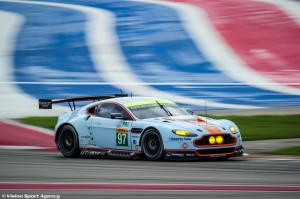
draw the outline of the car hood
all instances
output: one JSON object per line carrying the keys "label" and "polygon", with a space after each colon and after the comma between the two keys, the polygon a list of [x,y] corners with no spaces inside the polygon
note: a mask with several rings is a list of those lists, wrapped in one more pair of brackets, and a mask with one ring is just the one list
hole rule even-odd
{"label": "car hood", "polygon": [[187,130],[192,131],[199,131],[205,133],[219,134],[220,133],[229,133],[229,126],[227,122],[225,121],[219,120],[215,120],[210,118],[193,115],[188,115],[186,116],[172,116],[166,117],[154,118],[146,119],[145,121],[157,123],[162,123],[167,124],[173,127],[174,128]]}

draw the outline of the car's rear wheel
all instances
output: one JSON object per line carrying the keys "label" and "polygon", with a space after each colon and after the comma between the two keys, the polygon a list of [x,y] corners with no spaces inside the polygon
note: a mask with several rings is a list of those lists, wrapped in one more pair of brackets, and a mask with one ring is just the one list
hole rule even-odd
{"label": "car's rear wheel", "polygon": [[60,131],[59,138],[58,143],[59,141],[59,148],[63,156],[70,158],[78,157],[80,153],[78,138],[77,134],[75,130],[72,126],[68,125],[65,125]]}
{"label": "car's rear wheel", "polygon": [[149,160],[157,160],[162,158],[164,149],[162,140],[161,136],[157,130],[153,129],[148,129],[144,134],[141,142],[143,155]]}

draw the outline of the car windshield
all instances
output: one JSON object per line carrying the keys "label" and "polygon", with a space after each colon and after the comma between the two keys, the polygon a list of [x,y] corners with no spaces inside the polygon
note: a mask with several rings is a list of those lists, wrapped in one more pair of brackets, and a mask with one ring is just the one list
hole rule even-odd
{"label": "car windshield", "polygon": [[153,104],[146,104],[134,106],[132,106],[128,108],[137,118],[142,119],[153,118],[158,117],[173,116],[190,115],[188,112],[178,106],[178,105],[171,103],[165,104],[161,104],[155,103]]}

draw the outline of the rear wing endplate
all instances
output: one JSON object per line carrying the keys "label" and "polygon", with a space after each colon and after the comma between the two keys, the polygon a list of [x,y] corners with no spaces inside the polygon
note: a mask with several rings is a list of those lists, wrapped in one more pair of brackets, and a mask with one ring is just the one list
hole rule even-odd
{"label": "rear wing endplate", "polygon": [[126,94],[112,94],[108,95],[92,96],[75,97],[71,98],[69,98],[62,99],[62,98],[43,99],[39,99],[39,109],[52,109],[52,104],[61,103],[67,102],[72,112],[73,111],[76,109],[75,102],[82,101],[99,101],[113,98],[124,97],[128,97],[128,95]]}

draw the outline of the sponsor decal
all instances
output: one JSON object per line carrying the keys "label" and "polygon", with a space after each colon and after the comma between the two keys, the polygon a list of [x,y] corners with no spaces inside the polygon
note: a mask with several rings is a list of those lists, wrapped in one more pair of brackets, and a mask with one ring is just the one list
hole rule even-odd
{"label": "sponsor decal", "polygon": [[123,127],[128,127],[129,126],[129,122],[125,121],[123,123]]}
{"label": "sponsor decal", "polygon": [[92,146],[96,146],[96,145],[95,141],[89,141],[89,145]]}
{"label": "sponsor decal", "polygon": [[80,143],[82,145],[95,146],[96,146],[96,145],[95,141],[91,140],[81,140]]}
{"label": "sponsor decal", "polygon": [[166,100],[143,100],[145,101],[131,102],[124,105],[128,108],[142,107],[157,106],[157,102],[159,102],[161,104],[174,104],[173,102]]}
{"label": "sponsor decal", "polygon": [[133,144],[136,144],[138,142],[135,140],[133,140]]}
{"label": "sponsor decal", "polygon": [[92,137],[90,136],[81,136],[82,139],[90,139]]}
{"label": "sponsor decal", "polygon": [[169,141],[183,141],[185,139],[181,138],[177,138],[169,137]]}
{"label": "sponsor decal", "polygon": [[116,131],[118,133],[126,133],[127,134],[128,133],[128,129],[126,128],[117,128]]}
{"label": "sponsor decal", "polygon": [[52,100],[50,99],[39,99],[39,109],[52,109]]}
{"label": "sponsor decal", "polygon": [[87,150],[82,150],[81,153],[81,155],[94,155],[98,156],[98,155],[102,156],[106,155],[106,152],[102,151]]}
{"label": "sponsor decal", "polygon": [[184,138],[184,140],[186,140],[190,141],[192,138]]}
{"label": "sponsor decal", "polygon": [[210,157],[223,157],[227,155],[225,154],[212,154],[214,155],[210,155]]}
{"label": "sponsor decal", "polygon": [[138,151],[138,145],[135,145],[135,150]]}
{"label": "sponsor decal", "polygon": [[116,145],[119,146],[128,146],[128,129],[126,128],[117,128],[116,131]]}
{"label": "sponsor decal", "polygon": [[194,153],[183,153],[173,152],[169,152],[165,155],[168,157],[172,157],[183,158],[195,158],[196,156],[196,154]]}
{"label": "sponsor decal", "polygon": [[184,157],[184,153],[167,153],[167,156],[171,157],[170,156],[174,157],[178,157],[183,158]]}
{"label": "sponsor decal", "polygon": [[80,141],[81,145],[89,145],[89,141],[87,140],[82,140]]}
{"label": "sponsor decal", "polygon": [[185,150],[186,149],[188,148],[188,144],[187,143],[183,143],[182,146]]}
{"label": "sponsor decal", "polygon": [[193,153],[188,153],[187,152],[186,157],[195,157],[197,155]]}
{"label": "sponsor decal", "polygon": [[[89,135],[85,136],[81,136],[82,139],[89,139],[94,140],[93,136],[92,135],[91,127],[87,127],[89,132]],[[94,143],[94,141],[92,142]],[[92,144],[94,145],[96,144]]]}

